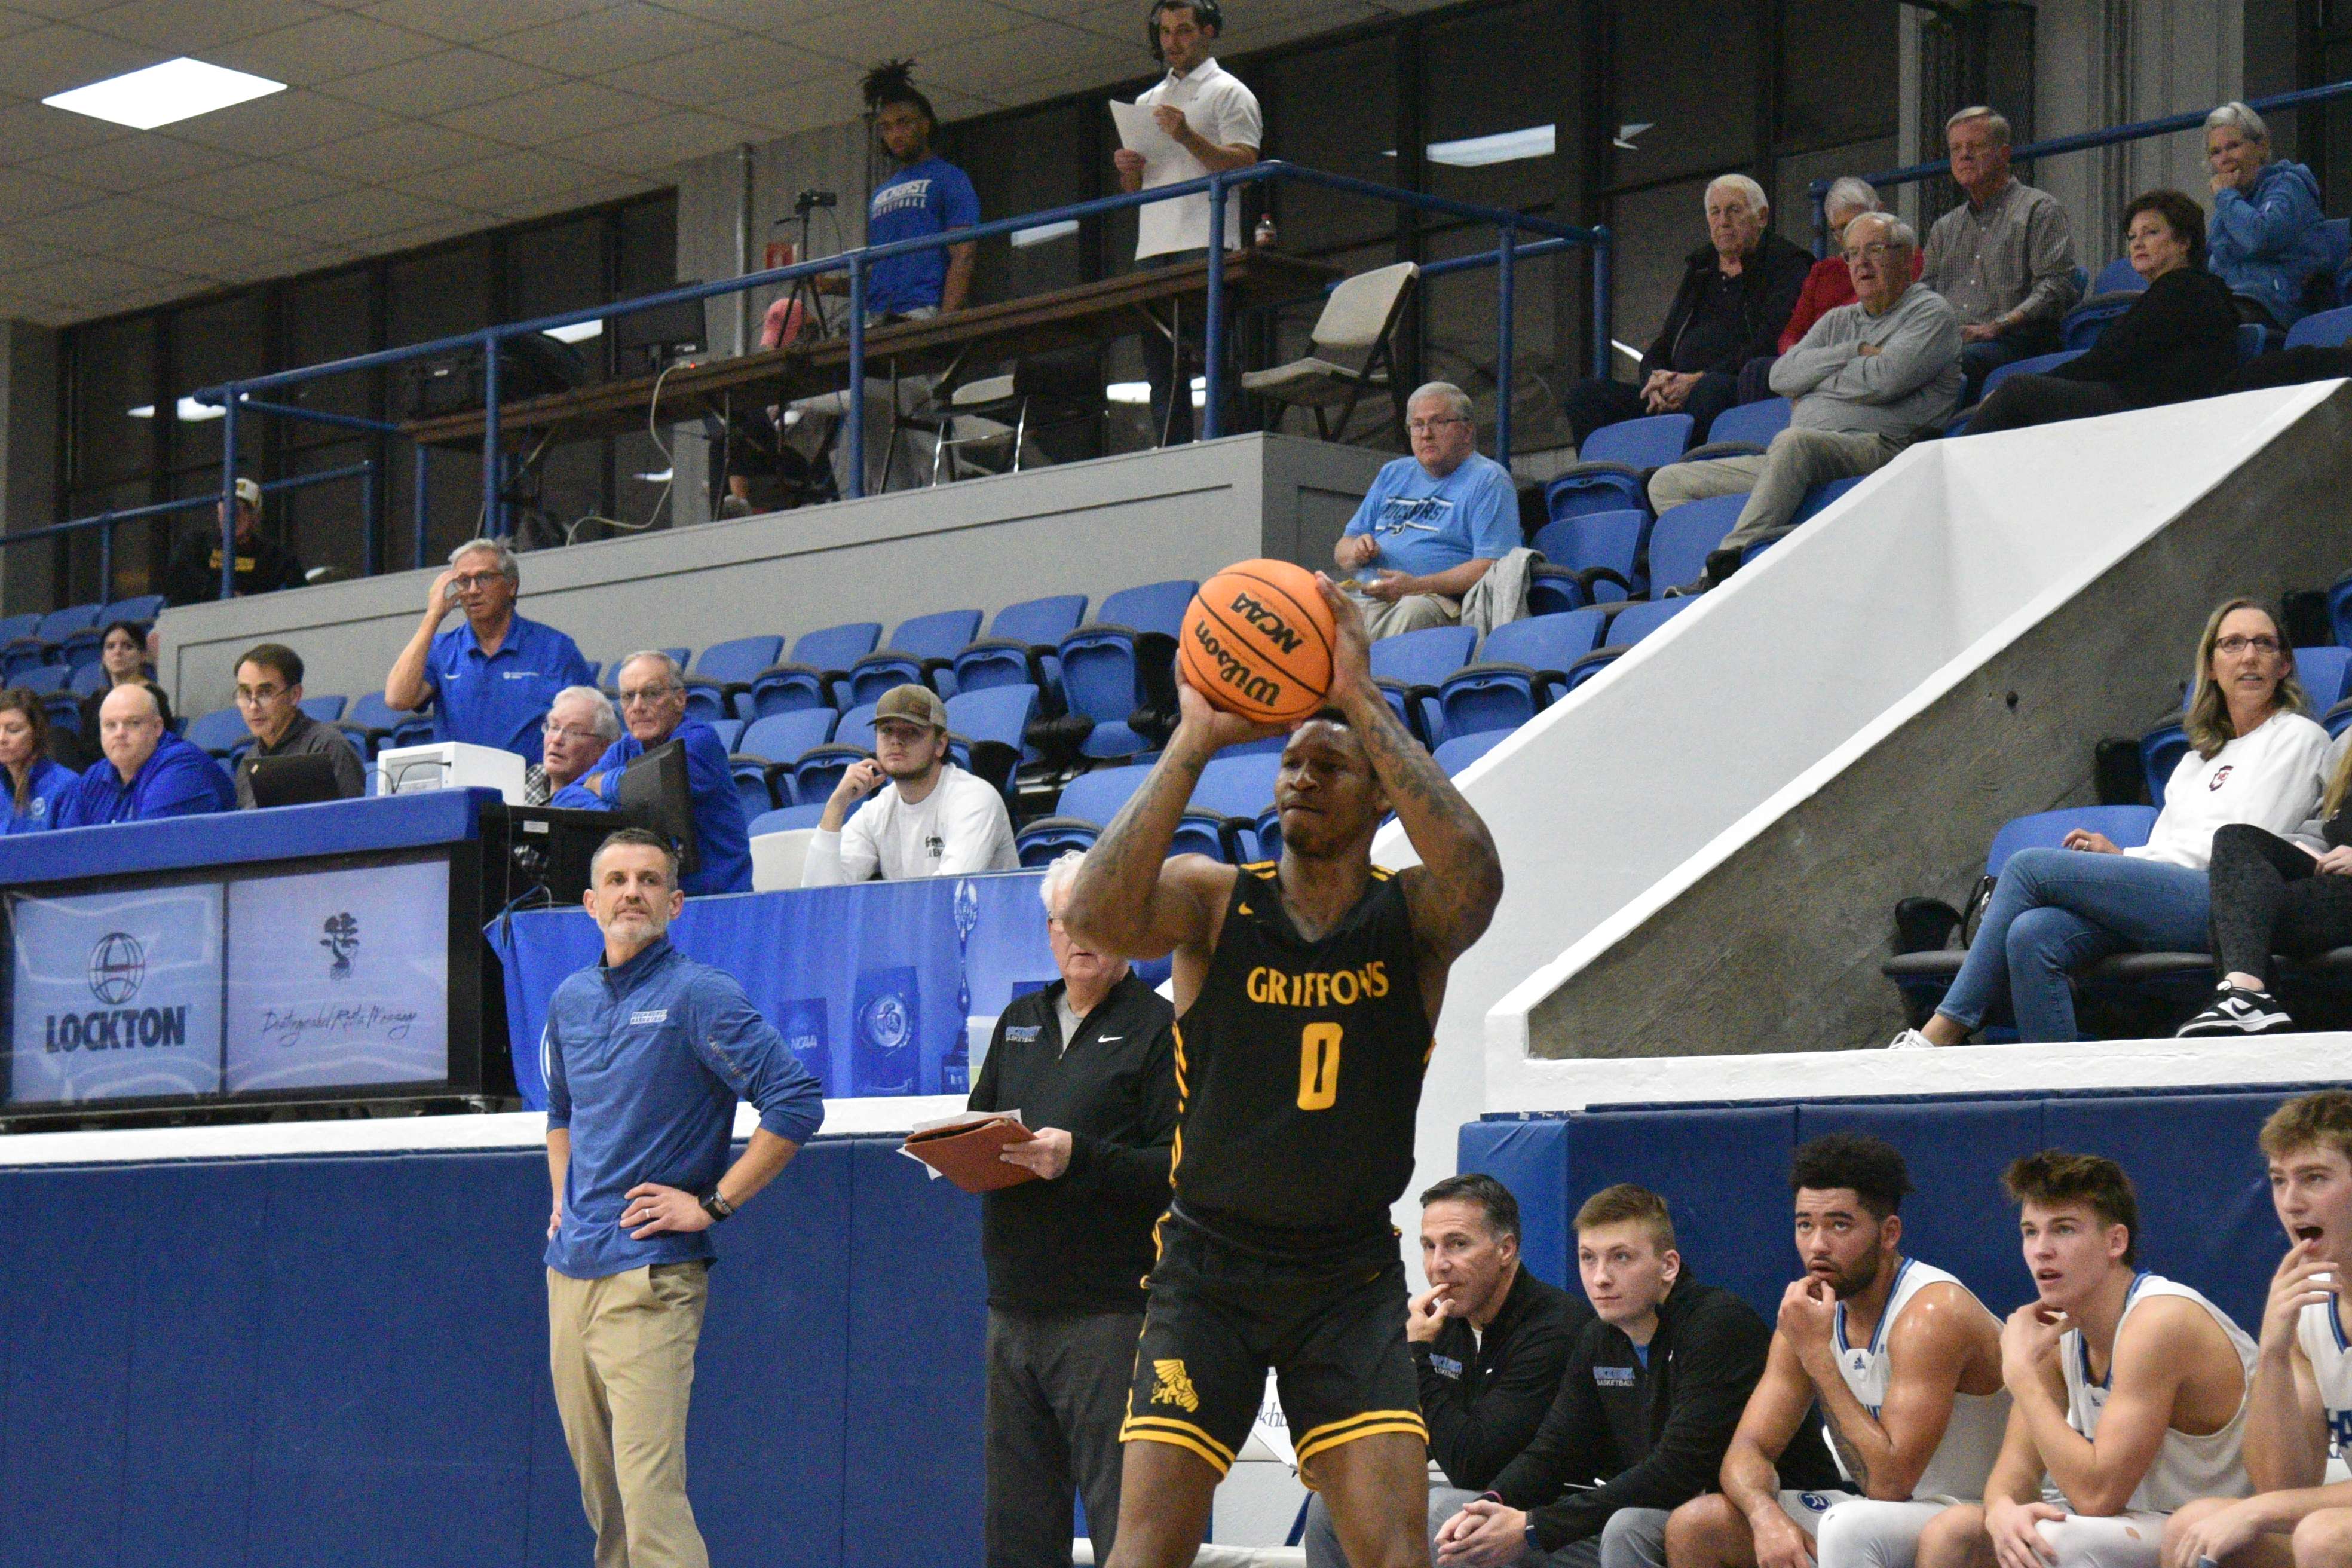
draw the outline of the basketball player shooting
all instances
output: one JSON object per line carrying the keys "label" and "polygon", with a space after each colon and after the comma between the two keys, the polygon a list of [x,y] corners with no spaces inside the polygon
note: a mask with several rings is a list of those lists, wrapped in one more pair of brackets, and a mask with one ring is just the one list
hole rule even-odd
{"label": "basketball player shooting", "polygon": [[[1185,1568],[1205,1537],[1214,1489],[1247,1437],[1272,1366],[1304,1480],[1324,1495],[1349,1563],[1358,1568],[1426,1565],[1426,1434],[1403,1331],[1408,1293],[1390,1210],[1411,1177],[1416,1108],[1451,963],[1484,933],[1503,891],[1501,867],[1488,829],[1391,710],[1369,672],[1369,639],[1359,610],[1318,575],[1337,634],[1327,705],[1291,729],[1275,784],[1284,847],[1278,866],[1234,867],[1167,851],[1194,784],[1219,749],[1281,732],[1218,709],[1189,682],[1179,686],[1182,719],[1150,775],[1088,854],[1070,888],[1067,924],[1098,947],[1138,960],[1172,953],[1180,1112],[1172,1184],[1129,1400],[1118,1533],[1109,1568]],[[1423,863],[1393,875],[1370,863],[1373,836],[1393,808]]]}

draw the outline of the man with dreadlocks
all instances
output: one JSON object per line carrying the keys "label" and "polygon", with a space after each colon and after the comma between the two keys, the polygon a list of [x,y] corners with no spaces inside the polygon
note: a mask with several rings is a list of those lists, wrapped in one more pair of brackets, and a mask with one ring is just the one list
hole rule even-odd
{"label": "man with dreadlocks", "polygon": [[[897,60],[876,67],[864,78],[863,93],[877,140],[898,169],[875,189],[869,206],[866,244],[874,247],[971,226],[980,221],[979,202],[969,176],[930,149],[938,121],[930,102],[912,83],[913,60]],[[920,250],[877,260],[868,274],[865,304],[869,322],[897,319],[920,319],[961,309],[968,297],[976,252],[975,242]]]}

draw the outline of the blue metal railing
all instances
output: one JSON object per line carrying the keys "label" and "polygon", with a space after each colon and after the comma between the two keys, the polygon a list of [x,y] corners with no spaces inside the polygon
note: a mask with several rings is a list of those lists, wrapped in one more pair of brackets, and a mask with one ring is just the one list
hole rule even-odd
{"label": "blue metal railing", "polygon": [[[2199,110],[2120,126],[2063,136],[2012,150],[2012,163],[2025,163],[2042,158],[2108,146],[2202,127],[2209,110]],[[2252,101],[2247,105],[2264,116],[2352,96],[2352,80],[2280,94]],[[1949,158],[1862,177],[1879,189],[1923,181],[1949,172]],[[1828,235],[1825,201],[1833,179],[1824,178],[1813,181],[1808,188],[1812,205],[1817,256],[1827,255]]]}
{"label": "blue metal railing", "polygon": [[[111,600],[113,591],[112,572],[113,532],[116,525],[142,519],[221,506],[221,498],[207,492],[190,497],[104,511],[52,524],[0,534],[0,547],[96,530],[99,533],[101,600]],[[357,478],[361,482],[361,507],[365,519],[367,559],[373,563],[374,540],[373,509],[376,465],[370,459],[341,467],[262,483],[257,487],[267,495]],[[231,522],[225,533],[229,547],[225,551],[225,574],[234,590],[234,510],[232,483]]]}
{"label": "blue metal railing", "polygon": [[[1210,198],[1212,235],[1223,236],[1227,204],[1244,184],[1296,182],[1495,226],[1501,241],[1496,250],[1425,266],[1423,275],[1435,276],[1490,266],[1497,268],[1497,459],[1507,464],[1510,456],[1516,268],[1524,260],[1581,245],[1594,253],[1592,321],[1595,374],[1606,374],[1612,326],[1610,232],[1339,175],[1279,161],[1269,161],[1196,180],[1109,196],[709,282],[684,286],[628,300],[582,309],[204,388],[192,395],[199,402],[223,408],[222,497],[234,497],[241,413],[299,418],[377,432],[398,431],[396,426],[262,399],[257,395],[304,383],[471,349],[482,352],[485,401],[482,464],[484,532],[496,536],[508,532],[503,503],[499,344],[508,340],[834,273],[847,272],[849,386],[862,393],[866,365],[865,305],[869,271],[877,261],[1198,195]],[[1222,435],[1222,400],[1229,373],[1223,351],[1228,327],[1223,285],[1228,253],[1219,245],[1209,247],[1204,338],[1206,403],[1202,428],[1205,439]],[[848,396],[845,426],[850,497],[865,489],[865,397]],[[415,524],[417,563],[422,566],[425,523],[422,447],[418,449]],[[234,584],[225,570],[222,593],[228,597]],[[1521,232],[1542,237],[1523,245]]]}

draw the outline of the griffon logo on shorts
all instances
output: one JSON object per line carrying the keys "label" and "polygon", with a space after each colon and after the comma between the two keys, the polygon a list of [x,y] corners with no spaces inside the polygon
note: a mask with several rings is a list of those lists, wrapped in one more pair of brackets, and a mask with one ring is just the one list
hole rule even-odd
{"label": "griffon logo on shorts", "polygon": [[1172,1404],[1189,1413],[1197,1411],[1200,1403],[1197,1394],[1190,1381],[1181,1359],[1163,1359],[1153,1362],[1156,1382],[1150,1399],[1151,1405]]}

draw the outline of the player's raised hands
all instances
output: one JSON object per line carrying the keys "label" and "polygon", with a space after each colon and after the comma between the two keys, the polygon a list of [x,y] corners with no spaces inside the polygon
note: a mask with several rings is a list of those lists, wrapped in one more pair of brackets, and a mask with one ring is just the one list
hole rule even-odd
{"label": "player's raised hands", "polygon": [[2057,1562],[2057,1552],[2037,1528],[2042,1521],[2063,1521],[2067,1516],[2064,1510],[2044,1502],[2020,1503],[2003,1497],[1986,1500],[1986,1528],[2000,1568],[2047,1568]]}
{"label": "player's raised hands", "polygon": [[[1776,1324],[1802,1358],[1810,1358],[1814,1351],[1828,1351],[1838,1308],[1835,1294],[1826,1280],[1811,1277],[1794,1281],[1785,1289]],[[1814,1370],[1807,1359],[1807,1371]]]}
{"label": "player's raised hands", "polygon": [[1812,1568],[1817,1555],[1813,1540],[1774,1501],[1768,1511],[1760,1510],[1749,1519],[1758,1568]]}
{"label": "player's raised hands", "polygon": [[1443,1526],[1435,1542],[1435,1563],[1442,1568],[1499,1568],[1520,1561],[1526,1554],[1527,1514],[1483,1497],[1467,1504]]}
{"label": "player's raised hands", "polygon": [[2037,1300],[2028,1302],[2012,1312],[2003,1324],[2000,1339],[2004,1381],[2013,1394],[2042,1383],[2044,1368],[2056,1363],[2060,1336],[2074,1325],[2067,1314],[2049,1308]]}
{"label": "player's raised hands", "polygon": [[1328,574],[1316,574],[1318,590],[1333,617],[1336,635],[1329,700],[1336,705],[1342,703],[1348,686],[1373,687],[1369,660],[1370,636],[1360,607],[1332,582]]}
{"label": "player's raised hands", "polygon": [[2341,1291],[2332,1261],[2317,1257],[2315,1237],[2298,1240],[2288,1251],[2273,1276],[2260,1331],[2260,1344],[2265,1352],[2282,1353],[2294,1343],[2302,1308],[2328,1300]]}
{"label": "player's raised hands", "polygon": [[1409,1303],[1406,1335],[1409,1342],[1425,1343],[1434,1342],[1448,1315],[1451,1304],[1452,1286],[1437,1284],[1412,1297]]}
{"label": "player's raised hands", "polygon": [[1210,752],[1288,732],[1286,725],[1258,723],[1216,707],[1186,679],[1180,667],[1176,677],[1181,720],[1171,745],[1180,740],[1199,744]]}

